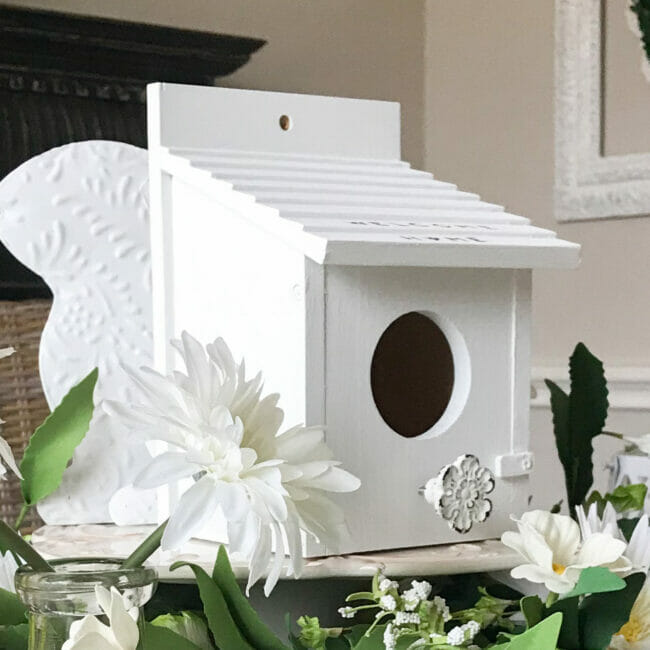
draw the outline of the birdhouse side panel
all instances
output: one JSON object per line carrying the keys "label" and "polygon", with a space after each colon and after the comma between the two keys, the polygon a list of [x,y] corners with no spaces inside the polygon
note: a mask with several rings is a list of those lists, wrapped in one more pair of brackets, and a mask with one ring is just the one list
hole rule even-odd
{"label": "birdhouse side panel", "polygon": [[[528,471],[506,478],[495,476],[499,458],[512,456],[513,450],[528,449],[527,418],[514,415],[528,410],[528,396],[523,389],[528,353],[527,329],[530,284],[517,278],[520,271],[499,270],[360,267],[326,267],[326,407],[327,439],[336,457],[363,480],[361,489],[340,499],[351,529],[351,539],[339,552],[357,552],[495,538],[511,525],[509,515],[524,510],[528,493]],[[421,494],[428,481],[469,454],[494,478],[475,495],[458,493],[444,512],[438,512]],[[466,525],[456,517],[467,508],[485,509]]]}
{"label": "birdhouse side panel", "polygon": [[262,370],[265,380],[265,393],[280,393],[287,426],[305,421],[306,360],[305,355],[305,260],[303,255],[250,223],[246,217],[246,211],[264,209],[252,203],[237,203],[227,194],[222,197],[205,194],[195,187],[174,179],[172,185],[172,278],[170,308],[173,332],[177,335],[185,329],[204,343],[222,336],[238,359],[245,358],[249,377]]}

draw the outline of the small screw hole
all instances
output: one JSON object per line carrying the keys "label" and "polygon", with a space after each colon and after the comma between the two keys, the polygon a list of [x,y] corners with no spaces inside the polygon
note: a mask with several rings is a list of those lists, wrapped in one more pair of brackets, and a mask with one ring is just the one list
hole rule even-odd
{"label": "small screw hole", "polygon": [[291,129],[292,127],[292,123],[291,118],[287,115],[282,115],[279,119],[279,124],[282,130],[287,131]]}

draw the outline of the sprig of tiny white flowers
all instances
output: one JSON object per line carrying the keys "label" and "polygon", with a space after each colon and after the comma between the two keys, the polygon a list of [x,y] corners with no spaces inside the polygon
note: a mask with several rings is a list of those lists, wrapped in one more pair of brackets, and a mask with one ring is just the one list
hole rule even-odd
{"label": "sprig of tiny white flowers", "polygon": [[[408,588],[401,590],[399,584],[378,572],[373,579],[372,591],[352,593],[346,600],[348,604],[338,610],[342,617],[348,619],[354,618],[358,612],[365,610],[376,610],[374,622],[369,627],[365,634],[368,638],[379,624],[387,624],[382,637],[386,650],[394,650],[400,638],[405,637],[410,641],[410,648],[435,648],[439,650],[461,647],[470,648],[472,642],[481,629],[481,623],[471,619],[446,631],[447,624],[454,618],[444,598],[437,595],[432,596],[432,586],[429,582],[413,580]],[[362,604],[350,605],[357,602]]]}

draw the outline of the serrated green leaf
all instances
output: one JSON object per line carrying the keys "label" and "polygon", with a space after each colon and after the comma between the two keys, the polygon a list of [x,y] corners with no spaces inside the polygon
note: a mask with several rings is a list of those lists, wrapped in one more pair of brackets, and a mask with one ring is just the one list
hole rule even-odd
{"label": "serrated green leaf", "polygon": [[526,621],[528,629],[532,628],[541,621],[544,615],[544,605],[539,596],[534,595],[532,596],[526,596],[520,600],[520,607]]}
{"label": "serrated green leaf", "polygon": [[169,568],[173,571],[181,566],[188,566],[194,573],[196,579],[208,624],[218,647],[223,649],[242,650],[258,650],[247,641],[233,619],[223,594],[213,579],[199,566],[191,563],[181,562],[176,562]]}
{"label": "serrated green leaf", "polygon": [[645,581],[645,574],[635,573],[625,579],[626,587],[613,597],[606,593],[594,594],[584,599],[580,608],[580,626],[582,642],[582,647],[592,650],[600,650],[608,647],[612,637],[628,620],[631,609]]}
{"label": "serrated green leaf", "polygon": [[625,581],[605,567],[589,567],[582,570],[577,583],[573,590],[562,596],[562,598],[570,598],[582,595],[600,593],[604,593],[622,590],[626,587]]}
{"label": "serrated green leaf", "polygon": [[55,491],[59,487],[64,472],[76,448],[86,435],[94,409],[93,394],[97,379],[98,373],[96,368],[68,392],[61,402],[34,432],[25,451],[20,467],[23,478],[21,485],[24,500],[26,504],[32,506]]}
{"label": "serrated green leaf", "polygon": [[559,458],[564,470],[566,490],[569,496],[571,492],[573,483],[573,463],[571,439],[571,434],[569,424],[569,396],[556,384],[553,381],[546,379],[545,382],[550,392],[550,400],[553,417],[553,424],[556,446]]}
{"label": "serrated green leaf", "polygon": [[13,626],[26,623],[28,610],[16,594],[0,589],[0,625]]}
{"label": "serrated green leaf", "polygon": [[593,483],[593,448],[592,441],[594,437],[601,433],[605,425],[609,405],[607,383],[602,362],[590,352],[583,343],[578,343],[569,361],[569,370],[571,385],[569,400],[569,427],[571,438],[570,444],[573,455],[572,476],[572,489],[569,495],[570,512],[573,513],[575,507],[583,502]]}
{"label": "serrated green leaf", "polygon": [[252,646],[259,650],[289,650],[262,621],[245,596],[238,585],[230,563],[227,552],[224,546],[220,546],[213,571],[213,579],[220,589],[224,597],[231,615],[238,627]]}
{"label": "serrated green leaf", "polygon": [[163,626],[156,625],[153,623],[145,623],[143,641],[144,650],[201,650],[201,648],[182,636]]}

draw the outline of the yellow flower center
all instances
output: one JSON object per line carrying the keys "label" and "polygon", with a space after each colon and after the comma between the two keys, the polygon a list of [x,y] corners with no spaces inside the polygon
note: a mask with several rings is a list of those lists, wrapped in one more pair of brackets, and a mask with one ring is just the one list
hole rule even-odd
{"label": "yellow flower center", "polygon": [[623,636],[627,642],[636,642],[644,638],[643,632],[645,627],[636,615],[631,615],[629,621],[622,626],[618,633],[618,634]]}
{"label": "yellow flower center", "polygon": [[566,570],[566,566],[559,564],[553,563],[552,566],[554,572],[559,575],[563,575],[564,574]]}

